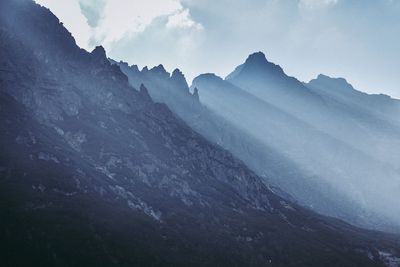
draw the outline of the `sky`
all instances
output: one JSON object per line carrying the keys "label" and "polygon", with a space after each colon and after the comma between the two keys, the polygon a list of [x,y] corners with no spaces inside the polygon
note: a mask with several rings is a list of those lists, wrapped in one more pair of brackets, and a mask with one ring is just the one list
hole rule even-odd
{"label": "sky", "polygon": [[334,77],[345,77],[356,89],[370,93],[384,93],[400,99],[400,0],[205,0],[34,0],[38,3],[47,7],[60,19],[75,38],[79,46],[90,51],[97,45],[103,45],[109,57],[142,67],[163,64],[168,71],[178,68],[184,72],[189,82],[199,74],[212,72],[224,77],[245,60],[249,54],[259,51],[264,52],[268,60],[280,65],[287,74],[306,82],[321,73]]}

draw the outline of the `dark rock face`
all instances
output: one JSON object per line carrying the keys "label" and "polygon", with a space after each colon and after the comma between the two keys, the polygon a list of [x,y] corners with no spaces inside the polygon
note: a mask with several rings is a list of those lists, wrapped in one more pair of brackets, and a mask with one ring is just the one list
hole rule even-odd
{"label": "dark rock face", "polygon": [[277,196],[254,173],[223,149],[210,143],[183,123],[163,104],[151,102],[144,86],[137,92],[128,83],[128,78],[115,66],[108,62],[100,47],[90,54],[78,48],[69,34],[49,11],[27,0],[0,1],[0,69],[8,72],[0,78],[0,115],[2,126],[0,133],[0,256],[1,266],[320,266],[382,266],[385,259],[399,257],[399,245],[393,236],[360,230],[340,222],[317,215]]}

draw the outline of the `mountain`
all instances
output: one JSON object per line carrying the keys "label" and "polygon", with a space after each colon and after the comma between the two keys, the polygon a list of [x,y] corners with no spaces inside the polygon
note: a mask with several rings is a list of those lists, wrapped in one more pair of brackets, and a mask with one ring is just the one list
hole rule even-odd
{"label": "mountain", "polygon": [[306,101],[311,101],[318,103],[320,99],[317,95],[312,94],[308,88],[304,86],[301,82],[294,78],[286,75],[280,66],[268,61],[264,53],[260,52],[256,52],[248,56],[245,62],[237,67],[234,71],[225,78],[229,82],[242,88],[255,95],[260,96],[265,100],[268,99],[273,100],[276,105],[286,105],[286,101],[292,101],[288,109],[297,108]]}
{"label": "mountain", "polygon": [[[186,82],[181,79],[180,86],[171,86],[172,75],[163,70],[163,80],[158,79],[159,75],[150,74],[146,66],[141,72],[135,65],[129,67],[127,63],[110,60],[113,64],[117,64],[129,79],[131,85],[137,88],[141,84],[145,84],[154,100],[166,104],[192,128],[203,135],[210,141],[224,147],[239,157],[249,166],[258,171],[264,177],[264,181],[269,185],[275,181],[280,181],[274,185],[284,187],[280,183],[290,184],[300,192],[292,191],[283,192],[276,187],[273,189],[282,196],[292,199],[304,199],[309,206],[316,202],[316,206],[323,206],[319,210],[332,209],[331,214],[337,214],[337,201],[329,201],[327,194],[322,194],[316,190],[310,179],[300,177],[306,175],[293,162],[273,147],[265,145],[258,139],[246,133],[246,127],[237,127],[230,122],[230,118],[219,116],[218,110],[211,110],[204,106],[198,100],[194,101]],[[225,95],[220,95],[217,90],[212,89],[214,94],[208,94],[203,89],[201,98],[205,100],[210,96],[217,100],[224,99],[231,101],[235,90],[249,98],[249,104],[262,107],[266,103],[238,88]],[[232,86],[213,74],[204,74],[193,82],[202,88],[206,88],[203,82],[210,83],[216,82],[221,89],[224,83]],[[228,114],[235,116],[236,107],[243,105],[243,98],[234,104]],[[261,110],[261,115],[273,111],[274,107],[265,108]],[[225,108],[223,100],[215,106]],[[354,214],[354,210],[350,209],[346,211],[349,215]],[[284,120],[289,117],[285,114],[280,114]],[[313,190],[316,194],[309,194]],[[333,197],[337,199],[337,193]],[[194,87],[194,92],[198,89]]]}
{"label": "mountain", "polygon": [[[200,88],[202,102],[212,111],[238,127],[245,133],[254,138],[241,141],[244,145],[250,147],[253,154],[250,158],[241,151],[233,150],[224,143],[220,145],[228,149],[265,179],[268,184],[272,184],[283,189],[299,202],[318,211],[338,216],[341,212],[351,215],[355,213],[353,209],[346,210],[338,202],[337,193],[333,191],[329,194],[329,185],[322,182],[316,183],[316,179],[300,166],[291,156],[299,146],[298,139],[292,137],[290,133],[302,134],[312,137],[314,142],[321,138],[317,131],[310,129],[308,125],[287,113],[275,107],[234,85],[213,74],[203,74],[194,79],[193,86]],[[342,196],[339,200],[344,200],[346,196]],[[322,188],[326,188],[325,192],[321,192]],[[264,141],[268,136],[268,142]]]}
{"label": "mountain", "polygon": [[[270,147],[268,147],[255,138],[247,134],[244,129],[238,128],[226,119],[212,111],[201,103],[199,93],[196,87],[192,88],[193,94],[189,93],[189,87],[183,75],[179,70],[175,70],[171,76],[164,68],[163,71],[163,79],[159,79],[159,74],[151,73],[146,66],[140,72],[136,65],[129,66],[126,62],[119,62],[109,59],[112,64],[119,66],[121,70],[128,78],[129,82],[135,89],[145,85],[148,90],[150,96],[157,102],[166,104],[175,114],[192,128],[213,143],[223,147],[236,154],[250,166],[258,166],[261,161],[264,167],[267,163],[269,168],[264,168],[263,176],[268,177],[285,177],[284,181],[288,183],[298,183],[300,179],[288,179],[292,177],[299,175],[296,167],[276,151]],[[286,198],[291,198],[287,193],[282,191],[275,187],[273,190]],[[304,184],[300,188],[307,190]],[[179,75],[179,79],[173,78]],[[174,82],[174,80],[179,80],[179,82]],[[284,164],[285,168],[280,167]]]}
{"label": "mountain", "polygon": [[[112,65],[118,66],[121,70],[128,78],[129,84],[135,88],[140,88],[141,84],[145,85],[148,90],[150,95],[154,101],[167,104],[174,112],[182,116],[183,119],[193,121],[197,115],[202,113],[202,108],[199,101],[199,98],[190,93],[189,87],[183,74],[179,69],[175,69],[171,74],[166,71],[162,64],[150,69],[146,67],[140,71],[136,65],[129,66],[126,62],[117,62],[111,59],[109,59]],[[190,110],[193,112],[186,112]]]}
{"label": "mountain", "polygon": [[370,116],[381,116],[395,124],[399,125],[399,119],[398,115],[400,114],[400,101],[392,98],[389,96],[381,94],[377,95],[370,95],[357,90],[343,78],[332,78],[321,73],[318,77],[305,84],[309,88],[316,91],[325,96],[336,100],[356,109],[360,109],[372,115]]}
{"label": "mountain", "polygon": [[[322,266],[389,266],[399,261],[400,251],[399,237],[379,232],[362,230],[332,218],[324,217],[276,195],[260,178],[224,149],[208,141],[189,127],[172,113],[165,104],[154,103],[145,84],[137,90],[130,85],[128,78],[117,66],[110,63],[102,47],[98,47],[89,53],[77,47],[73,38],[54,15],[44,8],[29,0],[0,1],[0,116],[3,126],[0,132],[0,208],[1,266]],[[155,72],[167,77],[160,67]]]}
{"label": "mountain", "polygon": [[[335,99],[326,95],[326,90],[315,90],[315,87],[308,87],[296,79],[288,76],[283,72],[282,68],[268,61],[263,53],[259,52],[249,56],[245,63],[240,66],[231,74],[227,76],[226,80],[244,90],[308,123],[319,130],[335,137],[359,150],[364,152],[376,158],[378,161],[382,159],[396,168],[398,167],[398,160],[400,156],[398,148],[400,130],[399,125],[379,116],[371,116],[371,113],[347,104],[346,102]],[[399,110],[393,110],[392,117],[398,118]],[[377,99],[373,95],[368,99]],[[368,101],[364,101],[367,105]]]}
{"label": "mountain", "polygon": [[[233,153],[260,175],[264,174],[266,169],[273,169],[282,175],[267,175],[266,180],[291,195],[301,204],[324,214],[340,218],[357,225],[370,228],[398,231],[400,224],[398,205],[395,192],[398,187],[397,180],[400,170],[398,166],[400,142],[400,131],[394,120],[390,120],[379,112],[369,111],[332,96],[316,86],[310,86],[286,75],[280,67],[268,61],[261,52],[251,55],[224,80],[218,77],[207,74],[201,75],[194,79],[192,86],[199,89],[201,102],[208,108],[263,144],[273,149],[264,152],[262,147],[254,149],[260,154],[267,154],[269,158],[279,158],[280,164],[271,167],[273,161],[265,161],[266,156],[250,159],[227,146],[223,146]],[[371,106],[362,97],[359,102],[366,106]],[[349,96],[342,97],[351,101]],[[392,118],[396,114],[393,109]]]}

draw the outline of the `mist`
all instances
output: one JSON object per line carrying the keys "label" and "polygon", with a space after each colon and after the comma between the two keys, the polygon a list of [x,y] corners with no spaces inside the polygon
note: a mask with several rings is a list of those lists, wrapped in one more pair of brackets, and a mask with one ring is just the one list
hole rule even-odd
{"label": "mist", "polygon": [[[86,18],[93,38],[69,32],[64,23],[48,9],[30,0],[0,1],[0,116],[2,127],[0,134],[0,206],[1,266],[175,266],[227,266],[368,267],[397,266],[400,262],[398,187],[399,101],[385,95],[368,95],[356,90],[344,79],[320,75],[307,84],[286,75],[282,68],[267,60],[262,52],[252,54],[224,79],[212,73],[201,74],[189,85],[185,70],[161,64],[161,59],[179,57],[180,44],[173,51],[167,48],[173,41],[154,53],[155,66],[139,67],[135,61],[125,62],[113,57],[107,48],[100,45],[88,50],[82,49],[82,40],[94,43],[102,40],[107,47],[126,34],[125,21],[141,24],[134,27],[146,43],[158,35],[156,26],[151,34],[146,34],[149,25],[165,25],[183,37],[189,28],[198,33],[208,28],[207,22],[197,23],[199,14],[187,6],[191,1],[168,0],[157,6],[157,0],[144,2],[143,17],[139,19],[117,3],[137,4],[141,1],[45,1],[65,8],[70,19],[77,10],[83,12],[74,25],[78,26]],[[341,0],[310,1],[302,0],[293,2],[306,10],[333,7]],[[219,63],[219,57],[207,62],[211,72]],[[125,46],[131,54],[142,52],[134,47]],[[190,56],[179,59],[191,65]],[[114,26],[112,18],[122,18]],[[220,6],[223,0],[215,5],[218,14]]]}
{"label": "mist", "polygon": [[[320,193],[334,199],[343,196],[346,201],[344,210],[351,207],[358,207],[356,212],[347,219],[354,222],[375,227],[381,223],[378,218],[384,218],[398,226],[400,222],[400,209],[398,205],[397,193],[400,188],[400,154],[399,101],[383,95],[368,95],[355,90],[343,79],[333,79],[326,76],[321,76],[309,84],[303,84],[294,78],[286,76],[280,67],[267,61],[262,53],[257,53],[250,56],[244,64],[240,66],[224,80],[212,74],[201,75],[195,79],[192,86],[199,89],[201,102],[214,112],[230,122],[262,143],[278,151],[297,165],[305,174],[301,179],[306,179],[305,183],[313,183]],[[276,186],[291,194],[301,203],[316,207],[319,212],[330,214],[328,207],[323,207],[309,200],[312,193],[298,188],[294,185],[287,184],[279,179],[273,179]],[[265,162],[259,161],[255,169],[261,174],[265,169]],[[343,212],[339,217],[346,217]],[[235,155],[241,158],[240,154]]]}

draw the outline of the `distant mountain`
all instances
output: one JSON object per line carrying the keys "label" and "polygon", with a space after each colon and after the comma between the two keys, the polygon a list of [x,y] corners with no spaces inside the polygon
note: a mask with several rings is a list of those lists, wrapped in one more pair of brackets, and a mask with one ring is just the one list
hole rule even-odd
{"label": "distant mountain", "polygon": [[[145,85],[148,90],[150,95],[154,101],[167,104],[171,109],[188,120],[194,120],[193,116],[198,116],[198,114],[202,112],[202,106],[200,105],[199,98],[190,93],[189,87],[183,74],[179,69],[175,69],[172,74],[168,73],[162,65],[149,69],[146,67],[140,71],[136,65],[129,66],[126,62],[117,62],[111,59],[109,59],[112,64],[119,66],[121,70],[128,78],[129,83],[135,88],[140,88],[141,84]],[[187,112],[187,110],[191,110],[193,112]]]}
{"label": "distant mountain", "polygon": [[[331,135],[352,146],[370,155],[376,157],[378,161],[382,159],[398,168],[398,160],[400,157],[397,147],[400,129],[399,125],[378,116],[371,116],[371,112],[366,113],[365,110],[350,106],[346,102],[335,99],[326,95],[326,90],[315,90],[315,86],[307,87],[295,78],[287,76],[280,67],[268,61],[263,53],[259,52],[249,56],[245,63],[240,66],[231,74],[227,76],[226,80],[244,90],[308,123],[319,130]],[[370,104],[377,96],[367,96],[368,101],[364,96],[364,105]],[[400,114],[399,108],[394,108],[391,118],[398,118]],[[391,101],[387,108],[391,108],[392,104],[399,101]]]}
{"label": "distant mountain", "polygon": [[393,123],[399,124],[400,120],[399,116],[400,112],[400,101],[392,98],[389,96],[381,94],[375,95],[371,95],[358,91],[343,78],[332,78],[321,73],[318,77],[305,84],[309,88],[316,91],[325,96],[336,100],[336,101],[344,103],[355,109],[360,109],[374,116],[382,116]]}
{"label": "distant mountain", "polygon": [[[3,127],[0,133],[0,256],[1,266],[322,266],[386,266],[399,260],[400,252],[399,237],[382,233],[361,230],[339,221],[318,215],[278,196],[241,162],[220,147],[209,142],[192,130],[172,113],[165,104],[155,103],[145,84],[135,91],[119,67],[110,63],[101,46],[90,53],[78,48],[72,37],[53,14],[29,0],[0,1],[0,116]],[[160,66],[152,71],[162,79],[169,79]],[[183,84],[177,72],[171,82]]]}
{"label": "distant mountain", "polygon": [[[327,183],[316,178],[293,159],[292,155],[296,152],[289,149],[295,150],[309,140],[305,140],[299,144],[298,139],[292,137],[291,133],[306,135],[314,142],[318,142],[318,139],[324,138],[323,135],[302,121],[275,107],[234,85],[213,74],[203,74],[194,79],[193,84],[201,89],[201,99],[210,109],[241,129],[245,133],[254,139],[241,140],[244,145],[251,146],[253,157],[248,157],[240,151],[234,150],[221,144],[245,162],[249,166],[265,178],[266,182],[281,188],[288,193],[297,201],[306,206],[323,213],[349,220],[355,218],[356,210],[360,211],[361,206],[349,205],[351,200],[344,195],[338,196],[338,192]],[[268,136],[268,143],[264,140]],[[251,109],[243,107],[252,107]]]}
{"label": "distant mountain", "polygon": [[308,101],[312,99],[314,101],[320,101],[318,97],[311,93],[309,89],[296,79],[286,75],[280,66],[268,61],[263,52],[258,52],[250,55],[243,64],[238,66],[234,71],[224,79],[242,88],[255,95],[260,96],[265,99],[273,99],[278,106],[284,103],[283,101],[294,100],[291,107],[287,108],[295,108],[304,101]]}
{"label": "distant mountain", "polygon": [[[109,59],[111,63],[119,66],[121,70],[128,78],[130,83],[135,89],[145,85],[154,101],[166,104],[173,112],[193,129],[204,136],[211,142],[221,146],[236,154],[250,166],[258,166],[260,160],[264,166],[268,163],[267,168],[264,168],[263,176],[272,177],[285,177],[284,181],[288,183],[293,183],[298,182],[298,179],[293,180],[289,179],[289,173],[293,175],[300,175],[295,166],[286,159],[270,147],[268,147],[253,137],[248,135],[244,130],[235,126],[230,122],[206,107],[201,102],[197,88],[192,88],[193,94],[189,93],[189,88],[185,79],[181,78],[179,83],[174,82],[173,76],[179,73],[179,77],[184,77],[179,70],[175,70],[171,76],[165,69],[162,71],[164,79],[159,79],[159,74],[154,74],[145,66],[141,72],[135,65],[130,66],[124,62],[119,62]],[[275,192],[279,192],[280,195],[290,199],[288,194],[274,187]],[[282,164],[287,171],[283,172]],[[306,188],[304,185],[300,188]],[[160,65],[157,69],[161,69]]]}
{"label": "distant mountain", "polygon": [[[366,95],[352,89],[358,99],[352,100],[350,96],[340,96],[349,100],[343,101],[337,96],[333,97],[328,89],[321,90],[317,85],[325,88],[322,83],[312,82],[315,86],[310,86],[286,75],[280,67],[268,61],[263,53],[259,52],[249,56],[245,63],[237,67],[225,80],[208,74],[201,75],[193,80],[193,86],[199,89],[202,104],[265,145],[271,147],[276,155],[282,155],[280,166],[274,168],[283,175],[268,176],[267,180],[290,194],[300,203],[322,213],[344,219],[352,223],[366,227],[398,231],[400,225],[399,210],[397,204],[396,191],[398,187],[397,181],[400,170],[397,163],[400,158],[400,131],[394,119],[387,119],[396,117],[396,99],[384,103],[370,99],[379,97]],[[251,167],[261,176],[268,169],[272,169],[269,163],[258,158],[249,159],[225,146],[229,150]],[[373,111],[372,102],[380,104],[382,112],[386,103],[388,107],[385,114]],[[351,105],[351,101],[358,101],[359,105]],[[291,174],[288,168],[296,171]],[[264,154],[260,147],[259,154]]]}

